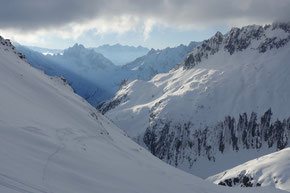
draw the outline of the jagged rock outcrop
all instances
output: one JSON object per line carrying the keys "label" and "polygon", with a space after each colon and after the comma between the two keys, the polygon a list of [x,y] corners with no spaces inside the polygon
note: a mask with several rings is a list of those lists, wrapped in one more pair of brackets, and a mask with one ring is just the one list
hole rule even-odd
{"label": "jagged rock outcrop", "polygon": [[191,68],[197,64],[201,62],[202,58],[208,58],[209,55],[212,55],[219,51],[221,45],[224,39],[224,38],[221,32],[217,32],[214,37],[210,38],[209,40],[205,40],[201,45],[197,47],[195,52],[191,53],[187,58],[183,64],[185,69],[187,69]]}
{"label": "jagged rock outcrop", "polygon": [[258,182],[254,183],[250,182],[253,181],[254,178],[252,176],[248,176],[244,174],[240,174],[239,176],[233,178],[233,179],[231,178],[223,180],[225,181],[220,181],[218,184],[218,185],[227,186],[231,187],[239,185],[239,186],[244,187],[260,187],[261,185],[262,184]]}
{"label": "jagged rock outcrop", "polygon": [[[205,41],[199,46],[190,54],[182,65],[184,69],[189,69],[200,63],[202,59],[208,59],[209,55],[213,55],[217,52],[222,49],[230,53],[230,55],[236,52],[240,52],[246,49],[250,46],[252,42],[260,41],[258,46],[253,46],[252,49],[257,50],[261,53],[263,53],[270,49],[276,48],[277,49],[287,44],[290,40],[290,23],[275,23],[272,25],[265,25],[264,27],[255,25],[248,26],[240,28],[232,28],[227,34],[223,35],[219,32],[216,33],[215,36]],[[268,34],[275,30],[282,30],[289,35],[282,37],[270,37]]]}
{"label": "jagged rock outcrop", "polygon": [[214,183],[219,185],[233,187],[261,187],[270,186],[284,190],[290,191],[290,178],[289,180],[290,168],[289,162],[290,154],[290,149],[289,147],[282,150],[262,156],[257,158],[228,169],[212,176],[208,177],[206,180]]}
{"label": "jagged rock outcrop", "polygon": [[4,39],[1,35],[0,38],[0,43],[4,46],[4,50],[7,51],[9,51],[9,49],[13,50],[14,53],[18,55],[19,58],[25,60],[26,62],[26,58],[25,55],[20,52],[17,51],[14,45],[12,45],[11,41],[8,39]]}
{"label": "jagged rock outcrop", "polygon": [[108,111],[114,108],[126,100],[128,100],[127,97],[126,93],[125,95],[121,96],[117,96],[112,102],[107,102],[105,101],[100,103],[97,107],[98,110],[103,114],[104,114]]}

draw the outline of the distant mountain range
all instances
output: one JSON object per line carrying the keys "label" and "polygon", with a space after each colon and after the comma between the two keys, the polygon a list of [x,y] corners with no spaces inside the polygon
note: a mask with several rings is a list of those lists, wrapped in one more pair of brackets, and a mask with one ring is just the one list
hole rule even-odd
{"label": "distant mountain range", "polygon": [[[94,106],[98,106],[100,102],[110,99],[118,91],[123,81],[137,79],[148,80],[158,73],[167,72],[179,62],[183,61],[191,49],[199,43],[192,42],[189,46],[181,45],[175,48],[167,48],[163,50],[152,50],[146,55],[136,59],[131,63],[121,66],[117,66],[102,54],[96,52],[96,49],[86,48],[80,44],[76,44],[72,47],[64,50],[62,52],[55,54],[47,54],[45,55],[18,44],[16,44],[16,48],[25,55],[27,59],[33,66],[42,70],[49,75],[62,76],[66,78],[68,82],[76,92]],[[145,51],[146,49],[142,47],[134,47],[117,45],[111,46],[105,45],[98,48],[107,52],[112,49],[112,54],[119,52],[122,53],[123,57],[128,56],[128,58],[132,57],[132,52],[137,53],[136,48]]]}
{"label": "distant mountain range", "polygon": [[128,73],[128,78],[133,79],[145,80],[149,80],[154,76],[157,74],[169,72],[174,66],[183,61],[192,50],[195,47],[201,43],[197,42],[192,42],[188,44],[190,45],[184,45],[182,44],[176,47],[170,48],[169,47],[164,49],[160,50],[151,49],[147,54],[132,61],[123,66],[122,67],[122,71],[125,71],[125,73]]}
{"label": "distant mountain range", "polygon": [[[116,65],[123,65],[128,63],[134,60],[139,57],[146,55],[148,53],[149,49],[141,46],[136,47],[118,44],[112,45],[106,44],[96,47],[94,47],[90,48],[103,55],[110,60]],[[45,55],[49,54],[50,55],[63,53],[64,50],[60,49],[51,49],[34,46],[25,46],[34,51],[39,52]]]}
{"label": "distant mountain range", "polygon": [[106,58],[110,59],[115,65],[124,65],[134,60],[139,57],[146,55],[148,53],[149,49],[141,46],[136,47],[132,46],[120,45],[121,44],[110,45],[106,44],[95,48],[92,48],[97,52],[103,54]]}
{"label": "distant mountain range", "polygon": [[34,51],[41,53],[45,55],[50,54],[50,55],[62,53],[64,51],[61,49],[51,49],[45,48],[34,46],[28,46],[26,47]]}

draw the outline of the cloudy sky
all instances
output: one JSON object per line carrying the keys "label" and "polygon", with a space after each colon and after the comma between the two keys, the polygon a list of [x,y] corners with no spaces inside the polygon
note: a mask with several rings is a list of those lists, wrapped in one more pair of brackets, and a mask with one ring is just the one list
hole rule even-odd
{"label": "cloudy sky", "polygon": [[290,21],[290,0],[0,0],[0,35],[26,45],[34,45],[51,48],[65,48],[72,45],[76,42],[81,43],[88,47],[97,46],[103,44],[112,44],[119,43],[129,45],[142,45],[151,48],[163,48],[169,46],[175,46],[182,43],[187,44],[191,41],[200,41],[209,38],[218,30],[224,33],[233,26],[237,27],[250,24],[262,24],[271,23],[275,21]]}

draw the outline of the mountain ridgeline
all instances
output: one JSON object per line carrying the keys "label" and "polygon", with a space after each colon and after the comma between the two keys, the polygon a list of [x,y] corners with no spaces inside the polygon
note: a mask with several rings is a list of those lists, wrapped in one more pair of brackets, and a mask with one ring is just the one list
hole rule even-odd
{"label": "mountain ridgeline", "polygon": [[136,47],[117,44],[113,45],[106,45],[108,44],[93,48],[97,53],[100,53],[104,55],[105,57],[110,59],[114,64],[118,66],[120,65],[124,65],[134,60],[147,54],[149,50],[150,49],[140,46]]}
{"label": "mountain ridgeline", "polygon": [[[205,41],[192,52],[182,64],[184,69],[188,69],[192,68],[199,63],[204,59],[208,59],[209,55],[213,55],[222,49],[227,52],[231,55],[237,52],[241,52],[249,47],[253,42],[259,42],[258,46],[255,49],[260,53],[265,53],[267,50],[275,48],[278,49],[283,46],[287,44],[290,40],[290,23],[275,23],[272,25],[258,26],[256,25],[239,28],[233,28],[224,36],[219,32],[216,33],[215,36]],[[276,36],[272,37],[267,37],[267,33],[269,33],[269,28],[271,31],[280,30],[285,32],[289,36],[279,37]]]}

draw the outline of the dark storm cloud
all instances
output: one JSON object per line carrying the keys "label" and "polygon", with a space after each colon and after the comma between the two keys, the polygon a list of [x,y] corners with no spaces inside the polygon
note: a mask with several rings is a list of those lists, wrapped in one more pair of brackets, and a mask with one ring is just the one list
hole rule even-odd
{"label": "dark storm cloud", "polygon": [[232,23],[234,21],[245,20],[253,22],[262,23],[270,22],[278,20],[290,20],[290,0],[0,0],[0,29],[11,28],[18,29],[26,31],[40,29],[51,27],[59,27],[73,22],[80,23],[96,18],[106,18],[117,17],[121,15],[132,15],[142,19],[151,18],[170,25],[187,25],[203,24],[207,25]]}

